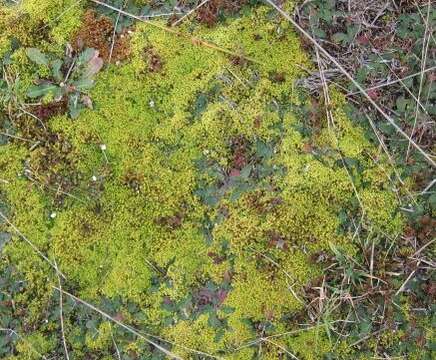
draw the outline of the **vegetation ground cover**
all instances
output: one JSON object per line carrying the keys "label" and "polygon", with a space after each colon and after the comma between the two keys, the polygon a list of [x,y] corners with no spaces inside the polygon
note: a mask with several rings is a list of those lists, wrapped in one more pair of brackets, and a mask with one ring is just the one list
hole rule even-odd
{"label": "vegetation ground cover", "polygon": [[[0,355],[7,359],[150,359],[171,358],[194,359],[218,358],[233,359],[359,359],[382,358],[430,359],[434,344],[434,211],[434,120],[435,12],[430,2],[284,1],[277,5],[308,33],[302,34],[268,2],[211,0],[202,2],[30,0],[0,2],[0,55],[2,70],[0,85],[0,274]],[[313,43],[328,51],[406,134],[400,135]]]}

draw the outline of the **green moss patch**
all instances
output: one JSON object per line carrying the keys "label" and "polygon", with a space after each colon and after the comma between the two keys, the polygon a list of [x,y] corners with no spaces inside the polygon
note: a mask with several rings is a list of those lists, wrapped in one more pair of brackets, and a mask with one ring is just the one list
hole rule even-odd
{"label": "green moss patch", "polygon": [[[195,358],[195,350],[231,359],[250,359],[258,349],[244,345],[260,336],[293,330],[292,320],[304,307],[301,300],[305,285],[322,274],[322,266],[313,260],[320,252],[329,252],[332,245],[346,250],[351,255],[358,251],[352,241],[353,233],[344,223],[356,214],[362,214],[362,226],[395,236],[403,229],[396,202],[388,187],[391,170],[384,159],[375,164],[372,160],[379,153],[345,115],[343,97],[333,88],[335,128],[329,127],[322,114],[316,132],[309,129],[310,98],[294,82],[310,64],[297,37],[285,23],[271,19],[268,8],[259,7],[242,16],[209,29],[189,22],[182,30],[238,54],[233,57],[144,24],[137,25],[132,36],[132,58],[118,66],[112,65],[100,73],[91,94],[95,108],[85,110],[75,121],[65,115],[51,118],[45,125],[52,134],[60,134],[67,148],[52,146],[32,149],[16,141],[0,147],[1,193],[8,205],[10,221],[39,249],[55,262],[66,277],[65,286],[87,301],[98,304],[103,299],[135,304],[137,319],[119,309],[118,318],[144,327],[169,341],[165,345],[184,358]],[[25,277],[27,286],[19,301],[26,306],[33,329],[26,338],[44,353],[50,354],[55,326],[41,330],[43,320],[57,280],[54,272],[7,223],[0,225],[14,236],[2,252]],[[263,359],[280,359],[283,346],[304,359],[314,359],[333,348],[323,328],[283,337],[264,344]],[[80,340],[80,323],[69,318],[65,338],[76,358],[88,359],[91,352],[101,358],[113,352],[110,323],[88,324],[96,333]],[[22,9],[32,21],[57,21],[58,10],[66,1],[46,1],[43,6],[24,1]],[[79,6],[50,30],[52,44],[63,43],[78,25]],[[124,347],[125,352],[149,359],[154,349],[134,340]],[[20,343],[16,350],[19,359],[32,358],[31,350]],[[47,150],[54,153],[50,163],[37,165]],[[56,187],[68,180],[68,191],[58,192]],[[43,180],[54,174],[60,175],[49,182]]]}

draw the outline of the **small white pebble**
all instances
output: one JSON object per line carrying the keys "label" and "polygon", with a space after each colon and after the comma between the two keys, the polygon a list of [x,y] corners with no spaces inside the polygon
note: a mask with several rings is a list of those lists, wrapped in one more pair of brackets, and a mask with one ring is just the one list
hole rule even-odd
{"label": "small white pebble", "polygon": [[150,100],[149,104],[151,108],[154,108],[155,104],[156,103],[152,100]]}
{"label": "small white pebble", "polygon": [[54,219],[54,217],[55,219],[57,215],[56,212],[52,212],[50,215],[50,218]]}
{"label": "small white pebble", "polygon": [[105,144],[101,144],[100,147],[101,150],[104,151],[107,149],[106,145]]}
{"label": "small white pebble", "polygon": [[94,174],[92,177],[92,181],[96,182],[97,180],[97,178]]}

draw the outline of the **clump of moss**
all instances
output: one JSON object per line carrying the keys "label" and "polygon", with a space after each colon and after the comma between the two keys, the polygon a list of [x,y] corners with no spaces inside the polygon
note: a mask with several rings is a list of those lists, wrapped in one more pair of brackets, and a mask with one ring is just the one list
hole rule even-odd
{"label": "clump of moss", "polygon": [[36,25],[49,31],[50,39],[56,44],[62,46],[67,42],[68,42],[71,35],[81,24],[84,5],[74,0],[44,0],[36,2],[29,0],[24,0],[20,2],[19,11],[22,11],[28,18],[31,23]]}
{"label": "clump of moss", "polygon": [[99,51],[99,55],[106,61],[109,61],[110,56],[113,63],[124,60],[129,56],[130,51],[129,44],[129,35],[126,31],[121,34],[116,34],[113,37],[114,26],[110,19],[103,16],[99,16],[94,10],[87,10],[83,17],[83,22],[79,29],[75,33],[73,37],[72,44],[73,48],[77,51],[84,48],[93,48]]}
{"label": "clump of moss", "polygon": [[[268,7],[258,7],[248,14],[211,28],[186,23],[182,29],[232,51],[241,62],[219,50],[186,40],[145,24],[138,25],[132,37],[131,58],[121,66],[109,66],[99,77],[91,95],[96,108],[86,110],[74,121],[64,116],[56,116],[47,121],[50,132],[62,135],[69,147],[64,166],[48,163],[49,171],[75,177],[63,204],[52,203],[53,196],[15,174],[23,171],[22,162],[28,158],[42,167],[46,154],[13,144],[0,149],[10,161],[2,162],[8,182],[4,187],[14,224],[43,251],[56,260],[75,292],[89,301],[120,298],[138,304],[143,312],[142,324],[152,324],[154,330],[178,345],[172,350],[189,358],[195,356],[191,348],[235,359],[249,358],[256,353],[255,347],[245,346],[250,339],[292,329],[290,319],[304,308],[301,299],[305,284],[321,274],[323,268],[311,260],[313,255],[339,245],[351,254],[356,252],[349,232],[341,230],[340,213],[352,214],[361,210],[355,205],[357,194],[365,209],[367,225],[394,234],[402,228],[401,218],[396,213],[396,199],[388,194],[378,168],[372,165],[368,154],[374,150],[344,114],[341,95],[335,97],[337,132],[333,133],[323,118],[314,137],[303,131],[305,120],[301,113],[310,100],[293,86],[302,66],[311,67],[297,37],[284,22],[270,20]],[[50,283],[45,283],[48,266],[16,237],[6,249],[8,255],[34,285],[35,305],[41,307],[47,300]],[[308,360],[329,352],[332,346],[324,334],[311,332],[264,345],[266,359],[279,359],[285,346]],[[196,292],[211,283],[227,288],[219,302],[207,299],[193,310],[187,304]],[[34,20],[42,19],[42,9],[55,22],[59,1],[47,1],[39,8],[25,1],[22,8]],[[102,323],[99,337],[86,339],[89,352],[108,348],[110,326]],[[54,42],[63,42],[58,32],[68,27],[66,34],[72,34],[79,26],[73,11],[62,26],[51,29]],[[348,168],[340,161],[345,157],[365,169],[364,181],[358,182],[359,168]],[[63,150],[53,145],[49,150],[59,155]],[[71,334],[80,332],[72,325]],[[316,345],[304,347],[309,340]]]}

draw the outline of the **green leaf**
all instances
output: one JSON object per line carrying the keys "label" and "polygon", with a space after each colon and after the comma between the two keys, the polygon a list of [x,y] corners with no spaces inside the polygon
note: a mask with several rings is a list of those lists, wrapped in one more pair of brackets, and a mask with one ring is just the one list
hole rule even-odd
{"label": "green leaf", "polygon": [[436,194],[433,194],[429,197],[428,202],[428,203],[430,207],[433,210],[431,211],[436,211]]}
{"label": "green leaf", "polygon": [[216,314],[213,314],[213,313],[209,315],[208,321],[208,325],[211,327],[216,329],[221,327],[222,326],[222,322],[217,318]]}
{"label": "green leaf", "polygon": [[61,70],[62,64],[63,64],[61,60],[54,60],[52,64],[52,71],[53,77],[56,81],[60,82],[64,79],[63,78],[60,68]]}
{"label": "green leaf", "polygon": [[10,233],[4,232],[0,232],[0,251],[2,251],[3,247],[10,241],[12,237]]}
{"label": "green leaf", "polygon": [[31,98],[35,98],[47,95],[47,94],[52,93],[53,93],[60,88],[56,85],[52,84],[41,84],[43,85],[34,86],[30,87],[27,93],[27,96]]}
{"label": "green leaf", "polygon": [[69,113],[71,118],[75,119],[79,116],[80,112],[83,108],[78,102],[78,100],[74,97],[75,98],[70,98],[68,105],[69,109]]}
{"label": "green leaf", "polygon": [[378,125],[379,129],[385,134],[389,136],[394,135],[396,131],[394,127],[391,124],[387,123],[382,123]]}
{"label": "green leaf", "polygon": [[250,165],[246,165],[240,172],[240,178],[247,180],[249,178],[252,168],[252,166]]}
{"label": "green leaf", "polygon": [[261,141],[257,141],[256,144],[256,155],[261,158],[264,159],[268,159],[272,157],[273,153],[273,148],[272,146]]}
{"label": "green leaf", "polygon": [[334,42],[338,43],[342,42],[343,43],[347,43],[348,41],[348,35],[344,33],[339,33],[341,32],[333,34],[332,38],[334,41]]}
{"label": "green leaf", "polygon": [[79,56],[77,62],[80,66],[80,64],[84,64],[88,62],[95,56],[96,52],[96,50],[92,48],[86,48]]}
{"label": "green leaf", "polygon": [[93,58],[91,58],[87,64],[84,74],[84,78],[88,78],[92,77],[100,71],[103,66],[103,59],[99,57],[98,56],[98,52],[96,52]]}
{"label": "green leaf", "polygon": [[30,60],[34,62],[39,65],[43,65],[48,66],[49,62],[49,61],[46,55],[42,53],[39,49],[35,48],[27,48],[26,51],[26,53]]}
{"label": "green leaf", "polygon": [[87,78],[83,78],[83,79],[78,80],[71,83],[71,85],[75,87],[78,91],[83,91],[91,89],[94,85],[94,81],[91,79]]}

